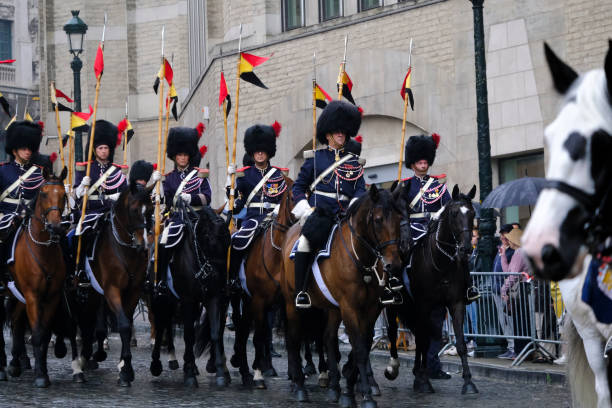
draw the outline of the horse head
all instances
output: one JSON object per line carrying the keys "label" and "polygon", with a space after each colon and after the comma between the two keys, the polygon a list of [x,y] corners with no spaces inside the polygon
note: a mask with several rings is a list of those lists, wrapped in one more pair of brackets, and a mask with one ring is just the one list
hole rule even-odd
{"label": "horse head", "polygon": [[293,179],[289,178],[288,176],[284,176],[286,186],[287,186],[286,190],[283,194],[282,199],[279,210],[278,223],[286,225],[292,225],[297,221],[291,212],[295,204],[295,202],[293,198],[292,189],[294,183]]}
{"label": "horse head", "polygon": [[115,222],[114,217],[116,217],[117,225],[124,229],[129,235],[129,240],[126,244],[137,250],[142,251],[146,250],[148,246],[147,236],[147,232],[153,212],[153,205],[151,197],[151,192],[155,184],[147,187],[134,181],[134,183],[130,183],[129,188],[122,192],[119,198],[113,208],[113,213],[110,221]]}
{"label": "horse head", "polygon": [[461,193],[457,184],[452,190],[451,199],[445,206],[441,218],[445,219],[454,240],[454,244],[457,248],[457,255],[461,258],[466,259],[472,251],[472,247],[471,243],[473,224],[475,213],[472,203],[476,192],[476,185],[473,186],[467,195]]}
{"label": "horse head", "polygon": [[392,193],[396,206],[399,208],[402,215],[402,219],[400,223],[400,254],[404,263],[407,263],[409,254],[411,237],[410,228],[408,208],[409,208],[409,201],[407,195],[409,189],[397,181],[394,181],[390,189]]}
{"label": "horse head", "polygon": [[37,198],[33,218],[37,219],[43,225],[45,230],[51,235],[52,239],[62,235],[66,232],[62,222],[62,217],[65,207],[67,199],[64,184],[64,180],[67,174],[67,169],[65,166],[58,177],[51,171],[45,167],[43,170],[43,176],[46,181],[40,188]]}
{"label": "horse head", "polygon": [[557,280],[567,277],[581,254],[586,252],[586,245],[589,240],[596,240],[594,230],[609,228],[611,216],[610,205],[612,167],[610,159],[612,151],[612,44],[611,40],[603,69],[592,70],[579,76],[572,68],[567,65],[545,44],[545,54],[552,76],[554,87],[563,97],[562,105],[557,116],[545,130],[544,140],[549,159],[547,174],[550,183],[540,195],[533,214],[522,238],[523,247],[536,274],[543,278]]}
{"label": "horse head", "polygon": [[231,240],[231,236],[227,225],[223,219],[212,209],[208,206],[203,206],[198,213],[198,220],[195,230],[195,237],[199,247],[205,256],[210,260],[219,276],[225,277],[224,272],[226,267],[227,257],[227,253]]}

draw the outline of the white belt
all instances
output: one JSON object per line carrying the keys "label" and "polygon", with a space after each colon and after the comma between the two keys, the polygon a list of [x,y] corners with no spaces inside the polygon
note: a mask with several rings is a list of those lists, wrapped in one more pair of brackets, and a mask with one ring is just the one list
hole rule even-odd
{"label": "white belt", "polygon": [[2,202],[19,205],[22,202],[28,205],[34,200],[31,199],[28,200],[24,199],[21,200],[17,199],[9,198],[5,198]]}
{"label": "white belt", "polygon": [[427,212],[420,212],[422,213],[418,213],[410,214],[410,218],[413,219],[421,218],[425,218],[429,217],[431,213]]}
{"label": "white belt", "polygon": [[193,206],[192,204],[191,208],[196,211],[200,211],[203,207],[204,206]]}
{"label": "white belt", "polygon": [[350,199],[349,197],[343,194],[331,193],[324,192],[318,191],[313,192],[318,195],[324,196],[330,198],[336,199],[339,201],[349,201]]}
{"label": "white belt", "polygon": [[101,200],[101,199],[100,195],[96,194],[94,195],[92,195],[88,196],[88,201],[94,201]]}
{"label": "white belt", "polygon": [[252,203],[248,204],[247,208],[257,208],[274,209],[278,207],[280,205],[278,204],[266,202],[255,202],[257,203]]}

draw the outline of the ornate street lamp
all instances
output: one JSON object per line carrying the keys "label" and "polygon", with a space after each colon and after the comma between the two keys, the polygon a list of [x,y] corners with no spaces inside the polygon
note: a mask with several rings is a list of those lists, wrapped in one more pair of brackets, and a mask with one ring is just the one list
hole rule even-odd
{"label": "ornate street lamp", "polygon": [[[74,57],[71,63],[71,67],[73,71],[74,81],[74,98],[75,102],[74,111],[81,112],[81,98],[80,73],[83,64],[79,57],[83,50],[84,37],[88,27],[86,23],[79,17],[79,10],[71,10],[72,18],[65,24],[63,28],[68,37],[69,51]],[[82,137],[81,132],[76,132],[75,137],[75,160],[78,162],[83,161],[83,154]],[[62,136],[59,134],[60,140]]]}
{"label": "ornate street lamp", "polygon": [[[477,120],[479,172],[480,198],[482,203],[492,189],[492,173],[491,162],[487,87],[483,15],[483,6],[484,0],[469,0],[473,5],[474,36],[476,83]],[[479,229],[480,237],[478,248],[482,266],[482,271],[492,271],[495,252],[493,237],[496,227],[493,209],[487,208],[481,208]]]}

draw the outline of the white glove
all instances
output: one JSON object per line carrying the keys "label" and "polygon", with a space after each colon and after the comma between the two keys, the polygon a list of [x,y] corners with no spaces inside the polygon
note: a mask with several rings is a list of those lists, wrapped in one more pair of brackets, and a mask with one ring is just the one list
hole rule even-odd
{"label": "white glove", "polygon": [[65,191],[68,196],[70,193],[71,188],[70,184],[64,184]]}
{"label": "white glove", "polygon": [[231,175],[236,173],[236,168],[235,164],[230,164],[229,166],[228,164],[227,173],[229,175]]}
{"label": "white glove", "polygon": [[229,211],[229,200],[226,200],[225,203],[223,210],[223,213],[227,214]]}
{"label": "white glove", "polygon": [[154,184],[160,180],[161,180],[161,173],[158,171],[156,170],[152,173],[151,180]]}
{"label": "white glove", "polygon": [[82,185],[77,186],[77,187],[74,191],[77,198],[80,198],[84,196],[86,191],[87,191],[88,187],[81,184]]}
{"label": "white glove", "polygon": [[273,216],[276,217],[278,216],[280,208],[280,205],[277,205],[274,209],[272,213]]}
{"label": "white glove", "polygon": [[115,193],[113,194],[109,194],[104,196],[104,198],[108,200],[115,201],[119,198],[120,194],[121,193]]}
{"label": "white glove", "polygon": [[310,215],[310,214],[313,210],[310,206],[310,205],[306,199],[302,199],[295,205],[291,212],[295,217],[300,219],[305,215]]}
{"label": "white glove", "polygon": [[191,195],[187,193],[181,193],[181,198],[185,203],[189,205],[191,202]]}
{"label": "white glove", "polygon": [[81,182],[80,186],[84,186],[89,187],[91,184],[91,177],[87,176],[84,176]]}

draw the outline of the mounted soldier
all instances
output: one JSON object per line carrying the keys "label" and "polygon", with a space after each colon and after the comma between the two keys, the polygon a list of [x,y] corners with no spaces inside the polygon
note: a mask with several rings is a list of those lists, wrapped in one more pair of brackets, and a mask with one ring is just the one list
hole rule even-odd
{"label": "mounted soldier", "polygon": [[[281,126],[277,121],[271,126],[257,124],[247,129],[244,137],[245,157],[242,162],[252,161],[252,164],[238,170],[236,182],[237,198],[234,205],[234,212],[240,221],[240,229],[232,235],[232,245],[230,263],[230,288],[234,291],[240,291],[238,276],[240,266],[257,231],[262,225],[277,215],[282,195],[287,188],[283,172],[288,170],[270,165],[270,161],[276,154],[276,138],[280,135]],[[228,178],[236,171],[231,164],[228,169]]]}
{"label": "mounted soldier", "polygon": [[184,227],[196,221],[197,213],[202,207],[210,204],[212,192],[207,176],[208,171],[197,167],[207,150],[206,145],[198,150],[198,142],[204,130],[204,125],[200,122],[196,128],[176,127],[170,129],[167,142],[167,157],[174,162],[174,170],[166,174],[163,183],[165,210],[169,215],[165,222],[163,232],[159,241],[158,266],[159,275],[157,293],[165,293],[168,287],[165,279],[168,267],[173,255],[173,249],[182,241]]}
{"label": "mounted soldier", "polygon": [[8,280],[8,273],[6,268],[7,262],[11,256],[10,252],[15,234],[27,210],[32,203],[37,194],[38,190],[45,181],[41,167],[34,164],[32,159],[38,152],[42,138],[43,122],[35,123],[28,121],[19,121],[11,124],[6,131],[5,151],[10,156],[10,161],[0,165],[0,258],[0,267],[2,271],[0,275],[0,287],[4,286],[2,282]]}
{"label": "mounted soldier", "polygon": [[[420,239],[426,235],[428,229],[428,225],[432,218],[438,215],[444,207],[451,199],[451,195],[447,190],[446,175],[428,175],[429,170],[435,160],[436,152],[441,137],[435,133],[430,136],[422,135],[411,136],[408,140],[405,147],[405,166],[414,172],[414,176],[403,181],[408,188],[408,199],[410,219],[410,252]],[[470,302],[480,297],[478,289],[472,285],[468,270],[468,281],[466,299]]]}
{"label": "mounted soldier", "polygon": [[[319,143],[328,147],[314,151],[314,157],[306,159],[293,186],[293,197],[296,204],[292,213],[303,225],[295,257],[295,279],[296,295],[295,304],[297,308],[309,308],[311,304],[310,297],[307,292],[309,272],[316,251],[322,248],[328,240],[331,229],[338,218],[342,217],[350,205],[366,192],[363,168],[355,153],[360,150],[360,144],[352,139],[358,132],[361,122],[361,113],[354,105],[341,101],[333,101],[327,105],[317,122],[316,136]],[[380,300],[384,303],[393,302],[393,294],[388,289]]]}
{"label": "mounted soldier", "polygon": [[156,165],[148,162],[144,160],[138,160],[132,164],[129,174],[129,185],[136,183],[146,186],[150,180],[153,184],[161,179],[161,174],[157,170]]}

